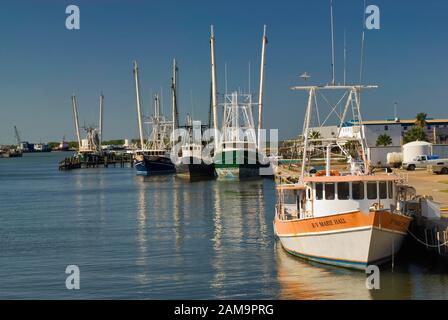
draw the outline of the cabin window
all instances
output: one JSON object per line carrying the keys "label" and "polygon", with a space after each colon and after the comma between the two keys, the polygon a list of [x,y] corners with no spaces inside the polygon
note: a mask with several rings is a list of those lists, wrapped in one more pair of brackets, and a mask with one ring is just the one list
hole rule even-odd
{"label": "cabin window", "polygon": [[335,184],[333,183],[326,183],[325,186],[325,199],[328,200],[334,200],[335,198]]}
{"label": "cabin window", "polygon": [[343,183],[338,183],[337,187],[338,197],[339,200],[348,200],[350,196],[349,194],[350,192],[349,187],[349,183],[345,182],[341,182]]}
{"label": "cabin window", "polygon": [[321,183],[317,183],[315,184],[316,200],[322,200],[323,198],[323,184]]}
{"label": "cabin window", "polygon": [[393,199],[394,197],[394,185],[392,181],[389,181],[388,184],[388,193],[389,199]]}
{"label": "cabin window", "polygon": [[367,182],[367,197],[369,200],[373,200],[378,198],[377,187],[377,182]]}
{"label": "cabin window", "polygon": [[381,182],[379,182],[379,195],[380,199],[387,199],[387,183],[383,181]]}
{"label": "cabin window", "polygon": [[311,190],[312,189],[308,188],[307,193],[307,198],[310,199],[311,199]]}
{"label": "cabin window", "polygon": [[352,185],[352,198],[355,200],[363,200],[364,198],[364,183],[362,182],[354,182]]}

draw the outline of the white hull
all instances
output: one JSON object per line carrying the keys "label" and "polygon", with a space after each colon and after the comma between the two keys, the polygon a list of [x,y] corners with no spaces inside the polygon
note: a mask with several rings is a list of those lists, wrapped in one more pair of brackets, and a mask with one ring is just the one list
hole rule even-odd
{"label": "white hull", "polygon": [[369,264],[379,264],[391,259],[392,256],[398,252],[406,235],[400,232],[369,226],[352,230],[339,230],[335,232],[326,232],[320,233],[289,236],[281,236],[279,237],[283,247],[292,254],[314,261],[346,267],[361,269],[365,269]]}

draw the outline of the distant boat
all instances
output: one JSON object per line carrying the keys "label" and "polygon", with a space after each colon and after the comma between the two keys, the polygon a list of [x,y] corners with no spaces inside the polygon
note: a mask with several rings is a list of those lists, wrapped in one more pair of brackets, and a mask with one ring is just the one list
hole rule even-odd
{"label": "distant boat", "polygon": [[19,150],[15,149],[11,149],[3,150],[5,149],[1,150],[0,151],[0,158],[11,158],[22,157],[23,155],[23,153]]}
{"label": "distant boat", "polygon": [[62,140],[58,146],[53,149],[55,151],[69,151],[70,147],[68,142],[65,141],[65,135],[62,139]]}

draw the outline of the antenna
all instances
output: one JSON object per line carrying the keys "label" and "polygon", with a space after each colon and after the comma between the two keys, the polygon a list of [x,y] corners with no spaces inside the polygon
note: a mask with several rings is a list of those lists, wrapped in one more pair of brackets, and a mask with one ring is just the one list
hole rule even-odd
{"label": "antenna", "polygon": [[344,52],[343,56],[344,60],[344,67],[343,80],[343,84],[346,85],[346,70],[347,64],[346,66],[347,56],[346,37],[346,29],[344,29]]}
{"label": "antenna", "polygon": [[395,121],[398,121],[399,120],[398,113],[398,102],[395,102],[394,105],[394,117]]}
{"label": "antenna", "polygon": [[251,62],[249,59],[248,66],[248,92],[250,95],[251,91]]}
{"label": "antenna", "polygon": [[225,73],[225,93],[227,96],[228,92],[228,85],[227,70],[227,62],[225,62],[225,71],[224,69]]}
{"label": "antenna", "polygon": [[303,74],[299,76],[300,78],[306,82],[307,80],[311,78],[311,76],[306,72],[303,73]]}
{"label": "antenna", "polygon": [[332,55],[332,59],[331,63],[332,71],[332,80],[331,84],[334,85],[335,85],[335,54],[334,35],[334,26],[333,7],[333,0],[330,0],[330,5],[331,23],[331,37]]}
{"label": "antenna", "polygon": [[100,112],[99,119],[99,141],[100,151],[103,139],[103,110],[104,96],[101,92],[100,96],[99,107],[99,114]]}
{"label": "antenna", "polygon": [[362,84],[363,76],[364,53],[365,37],[365,24],[364,20],[366,7],[366,0],[364,0],[364,6],[362,23],[363,23],[362,31],[361,48],[360,67],[359,82],[360,86]]}

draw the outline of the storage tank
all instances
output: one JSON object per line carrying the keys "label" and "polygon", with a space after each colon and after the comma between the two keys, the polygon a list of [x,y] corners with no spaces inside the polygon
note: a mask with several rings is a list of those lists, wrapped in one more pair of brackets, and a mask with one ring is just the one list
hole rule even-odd
{"label": "storage tank", "polygon": [[403,153],[399,152],[390,152],[392,153],[387,153],[387,164],[393,167],[399,167],[403,161]]}
{"label": "storage tank", "polygon": [[432,155],[432,144],[428,142],[422,141],[415,141],[407,144],[403,145],[403,162],[407,162],[412,161],[416,157],[420,155]]}

